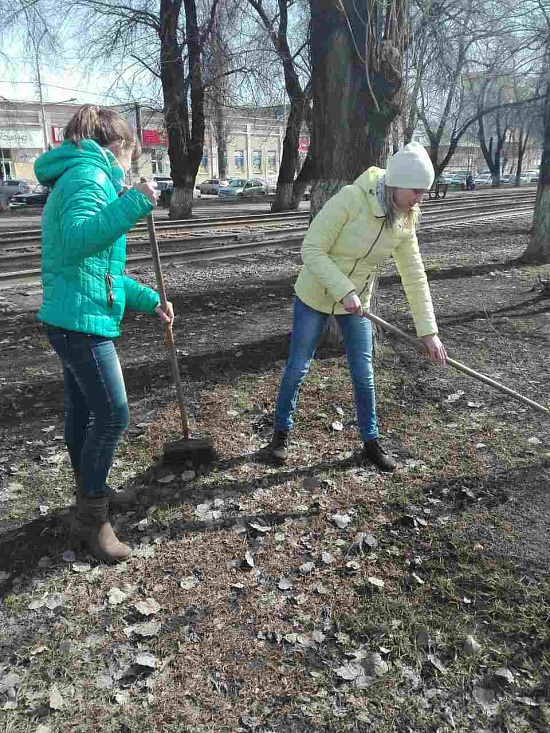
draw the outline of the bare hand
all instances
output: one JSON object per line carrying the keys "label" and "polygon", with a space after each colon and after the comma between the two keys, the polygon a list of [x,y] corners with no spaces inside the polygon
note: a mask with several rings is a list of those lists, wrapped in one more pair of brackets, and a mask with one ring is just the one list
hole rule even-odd
{"label": "bare hand", "polygon": [[161,320],[162,321],[167,324],[171,327],[173,323],[174,319],[174,314],[173,307],[171,302],[167,302],[165,310],[160,303],[155,309],[155,311]]}
{"label": "bare hand", "polygon": [[424,349],[433,363],[438,363],[442,365],[446,365],[447,355],[446,350],[437,335],[428,335],[422,337],[421,340],[424,346]]}
{"label": "bare hand", "polygon": [[344,308],[348,313],[352,314],[363,315],[363,309],[361,301],[355,291],[350,292],[343,298],[341,302]]}
{"label": "bare hand", "polygon": [[134,189],[145,195],[150,200],[153,205],[157,205],[157,200],[160,194],[160,193],[157,189],[157,185],[156,181],[152,180],[147,180],[145,181],[140,181],[139,183],[135,183],[132,187]]}

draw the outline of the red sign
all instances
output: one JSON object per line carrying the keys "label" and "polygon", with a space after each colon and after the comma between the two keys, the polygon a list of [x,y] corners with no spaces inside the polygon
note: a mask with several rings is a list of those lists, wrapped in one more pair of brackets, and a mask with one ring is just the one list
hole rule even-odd
{"label": "red sign", "polygon": [[310,139],[301,137],[300,139],[299,137],[299,142],[298,151],[301,153],[306,153],[308,152],[309,144],[309,140]]}
{"label": "red sign", "polygon": [[165,132],[157,129],[143,129],[141,135],[143,145],[149,147],[161,146],[168,147],[168,142],[167,137]]}
{"label": "red sign", "polygon": [[51,134],[52,142],[57,143],[61,143],[64,138],[64,128],[51,125]]}

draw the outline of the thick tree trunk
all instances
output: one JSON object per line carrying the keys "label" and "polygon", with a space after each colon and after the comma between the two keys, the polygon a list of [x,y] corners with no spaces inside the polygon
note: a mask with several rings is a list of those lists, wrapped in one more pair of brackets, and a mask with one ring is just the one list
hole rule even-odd
{"label": "thick tree trunk", "polygon": [[[387,152],[387,137],[390,125],[399,110],[398,94],[402,81],[402,48],[400,44],[403,19],[403,7],[399,2],[382,7],[374,0],[345,0],[340,4],[330,0],[311,0],[311,40],[313,107],[312,151],[317,167],[318,182],[312,194],[312,214],[316,213],[328,199],[344,185],[352,181],[371,165],[384,165]],[[386,24],[387,37],[380,38],[379,23],[383,12],[394,15],[391,22]]]}
{"label": "thick tree trunk", "polygon": [[545,263],[550,263],[550,82],[548,82],[545,106],[545,121],[542,160],[541,164],[531,239],[527,248],[520,258],[522,262]]}
{"label": "thick tree trunk", "polygon": [[[196,176],[203,152],[204,138],[204,89],[202,85],[200,62],[200,51],[195,0],[184,0],[185,10],[186,45],[188,69],[188,77],[186,78],[183,57],[183,50],[178,38],[178,26],[182,0],[161,0],[160,10],[161,74],[164,102],[165,119],[168,137],[168,151],[171,167],[171,175],[174,182],[174,192],[168,216],[173,219],[189,218],[192,214],[193,190]],[[192,125],[190,125],[188,98],[189,92],[192,106]]]}
{"label": "thick tree trunk", "polygon": [[[317,182],[312,192],[311,205],[312,217],[316,215],[328,199],[372,165],[384,167],[388,152],[388,134],[391,123],[399,111],[399,92],[402,81],[403,6],[400,0],[383,5],[375,0],[346,0],[336,3],[332,0],[311,0],[311,43],[313,100],[312,155],[316,165]],[[339,337],[333,318],[324,337],[332,345],[337,345]],[[386,28],[382,36],[380,28]]]}

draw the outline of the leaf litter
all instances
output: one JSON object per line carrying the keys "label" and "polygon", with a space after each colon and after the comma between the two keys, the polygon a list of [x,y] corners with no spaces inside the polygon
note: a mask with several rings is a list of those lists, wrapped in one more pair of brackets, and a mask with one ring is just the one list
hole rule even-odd
{"label": "leaf litter", "polygon": [[[14,694],[17,706],[11,715],[30,709],[23,694],[17,697],[21,679],[38,681],[50,661],[51,650],[67,633],[87,653],[83,627],[99,635],[94,652],[126,669],[126,677],[102,675],[106,696],[88,697],[85,707],[93,730],[116,714],[108,701],[146,716],[155,731],[153,720],[173,721],[175,710],[191,729],[206,726],[215,714],[218,730],[257,729],[279,720],[302,719],[306,730],[341,720],[343,726],[365,720],[373,731],[387,731],[378,704],[403,716],[403,730],[425,731],[434,719],[455,729],[479,731],[508,705],[523,706],[526,715],[543,716],[544,706],[528,647],[520,647],[511,636],[499,649],[498,608],[492,606],[490,588],[483,594],[481,576],[469,585],[461,573],[436,576],[431,568],[436,556],[439,567],[456,568],[446,527],[432,521],[445,514],[435,509],[429,521],[414,512],[411,524],[395,523],[411,500],[420,502],[436,472],[430,459],[423,467],[411,465],[406,479],[369,474],[368,484],[361,489],[362,474],[318,469],[314,482],[285,476],[269,490],[242,496],[242,510],[257,511],[250,535],[215,529],[171,539],[154,520],[147,528],[159,541],[152,554],[145,544],[122,571],[126,584],[137,591],[128,594],[118,569],[108,568],[93,576],[90,565],[69,559],[70,571],[42,591],[39,598],[64,598],[36,608],[64,619],[59,628],[51,627],[49,642],[30,671],[22,665],[1,695]],[[305,428],[301,456],[292,455],[291,464],[305,465],[329,454],[349,452],[355,439],[348,430],[330,430],[325,417],[317,418],[319,393],[312,387],[303,402]],[[231,440],[213,434],[223,456],[238,455],[259,444],[246,425],[246,410],[231,414]],[[452,477],[461,466],[483,473],[483,458],[474,456],[476,443],[492,444],[481,434],[455,463],[451,443],[439,449],[450,457],[439,473]],[[433,433],[426,425],[426,414],[417,424],[409,420],[409,434],[429,443],[444,436],[435,408],[431,415]],[[424,611],[431,598],[432,629],[427,631],[425,644],[416,644],[414,608]],[[221,509],[210,498],[189,505],[206,524],[219,517]],[[84,653],[72,676],[80,694],[86,694],[82,679],[98,666]],[[231,388],[220,388],[212,399],[219,417],[231,410]],[[484,642],[480,649],[464,641],[476,619],[483,619]],[[226,472],[230,481],[275,475],[272,469]],[[478,399],[461,400],[463,392],[444,409],[472,411],[483,403]],[[64,687],[54,694],[49,686],[55,718],[66,714]],[[255,402],[274,392],[278,374],[253,391]],[[382,395],[390,429],[399,431],[400,409],[394,413]],[[437,616],[441,608],[455,608],[456,629]],[[494,570],[476,549],[475,558],[491,583]],[[407,695],[412,689],[426,712],[407,709]],[[455,508],[444,495],[437,497],[453,523],[457,521]],[[350,404],[348,387],[330,398],[333,404]],[[297,506],[317,509],[301,519],[289,518]],[[330,364],[319,372],[329,386],[336,381]],[[412,546],[423,568],[405,563]],[[282,517],[268,525],[262,514],[278,510]],[[217,484],[212,479],[190,477],[208,490]],[[367,637],[368,643],[357,658],[346,658]],[[503,666],[510,643],[517,657]],[[126,631],[138,628],[155,632],[148,636]],[[128,623],[129,612],[148,619]],[[235,440],[235,422],[241,425],[242,439]],[[463,695],[460,706],[452,693],[460,688]],[[122,678],[128,687],[112,692]],[[517,731],[531,730],[523,725],[518,716]],[[493,674],[483,674],[492,659]],[[470,562],[470,555],[461,555],[461,563]],[[203,418],[210,419],[206,401]],[[520,683],[522,695],[511,689]],[[376,615],[385,607],[383,621]],[[446,395],[459,393],[451,386]],[[514,730],[510,715],[507,730]]]}

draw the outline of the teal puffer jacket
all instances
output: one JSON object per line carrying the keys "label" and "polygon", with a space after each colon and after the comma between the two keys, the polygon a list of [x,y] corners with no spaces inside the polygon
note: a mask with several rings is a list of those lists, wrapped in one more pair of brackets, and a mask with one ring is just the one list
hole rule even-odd
{"label": "teal puffer jacket", "polygon": [[42,154],[35,163],[36,177],[43,184],[53,188],[44,208],[42,222],[42,270],[43,302],[37,318],[47,324],[71,330],[112,338],[120,335],[120,323],[126,307],[151,314],[160,301],[158,294],[125,275],[126,249],[126,232],[141,218],[149,214],[153,207],[146,195],[132,189],[119,196],[124,183],[124,172],[113,154],[91,140],[83,140],[79,146],[67,141],[57,148]]}

